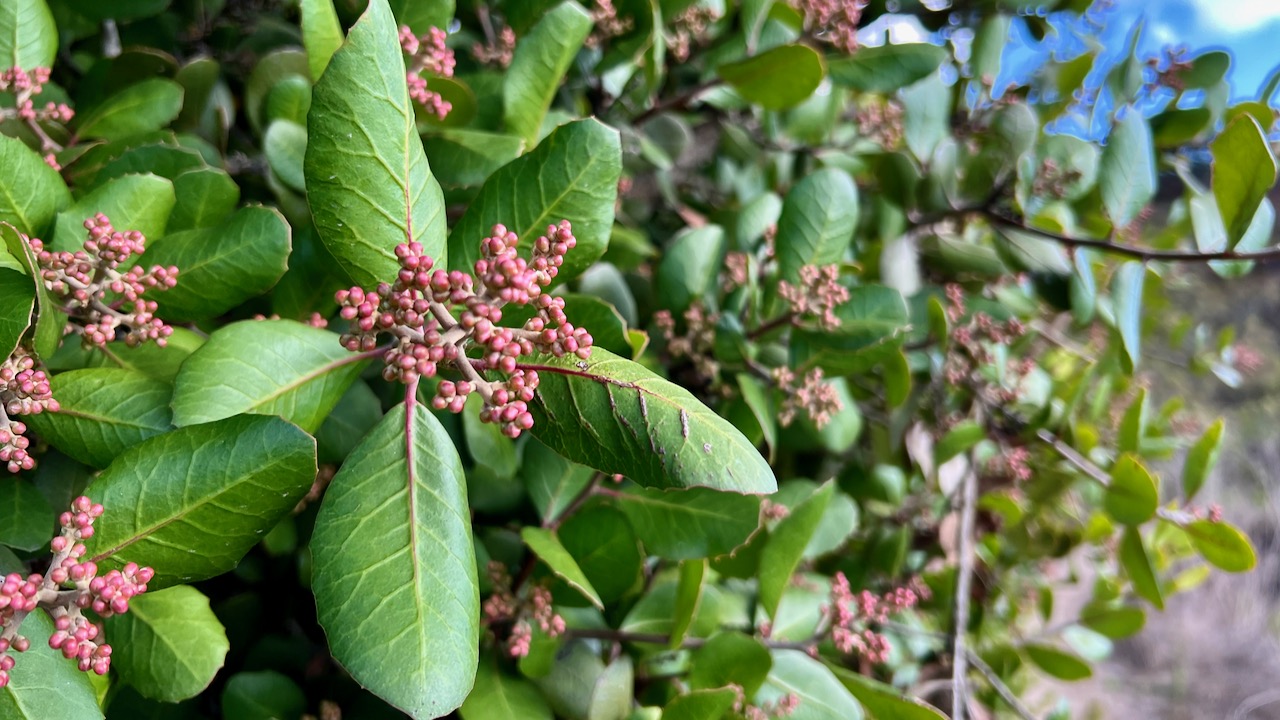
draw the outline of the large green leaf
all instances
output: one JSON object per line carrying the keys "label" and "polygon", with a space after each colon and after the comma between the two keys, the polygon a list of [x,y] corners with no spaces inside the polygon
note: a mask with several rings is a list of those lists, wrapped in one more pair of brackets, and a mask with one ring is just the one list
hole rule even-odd
{"label": "large green leaf", "polygon": [[739,632],[725,631],[711,636],[703,645],[691,654],[687,681],[692,689],[718,688],[733,684],[741,686],[748,697],[753,696],[763,684],[772,666],[773,661],[769,651],[759,639]]}
{"label": "large green leaf", "polygon": [[1156,169],[1152,137],[1147,121],[1140,113],[1131,109],[1114,127],[1101,156],[1099,182],[1104,207],[1113,224],[1119,228],[1127,227],[1153,197],[1156,189]]}
{"label": "large green leaf", "polygon": [[179,270],[176,287],[153,294],[159,306],[158,314],[170,321],[193,321],[215,317],[272,288],[285,272],[292,245],[291,227],[279,211],[272,208],[255,206],[239,209],[222,225],[171,234],[150,245],[141,260],[148,265],[176,266]]}
{"label": "large green leaf", "polygon": [[745,99],[769,110],[781,110],[797,105],[813,94],[821,83],[826,71],[821,54],[805,44],[792,44],[775,47],[758,55],[717,67],[717,74]]}
{"label": "large green leaf", "polygon": [[176,201],[174,186],[170,180],[153,174],[129,174],[111,180],[78,199],[73,205],[58,214],[51,249],[70,252],[81,250],[87,238],[84,222],[98,213],[106,214],[115,229],[122,231],[135,230],[141,232],[152,245],[163,236]]}
{"label": "large green leaf", "polygon": [[0,544],[12,548],[29,552],[38,550],[49,543],[51,530],[56,520],[56,515],[52,507],[35,485],[21,480],[11,478],[6,483],[0,483]]}
{"label": "large green leaf", "polygon": [[0,6],[0,68],[17,67],[29,71],[37,67],[52,67],[58,48],[58,35],[53,16],[44,0],[5,0]]}
{"label": "large green leaf", "polygon": [[215,168],[193,168],[178,174],[173,180],[176,204],[169,218],[168,231],[173,232],[214,226],[225,220],[235,208],[240,198],[240,188],[225,171]]}
{"label": "large green leaf", "polygon": [[673,238],[663,255],[657,269],[657,298],[661,306],[670,310],[677,315],[686,309],[695,301],[717,288],[717,280],[723,266],[722,259],[725,242],[723,229],[718,225],[711,224],[682,231]]}
{"label": "large green leaf", "polygon": [[276,417],[239,416],[211,423],[181,428],[149,439],[125,451],[89,485],[85,493],[108,509],[95,525],[95,535],[86,543],[91,560],[115,568],[131,561],[155,569],[154,589],[205,579],[226,572],[295,506],[312,485],[316,472],[314,440],[301,429]]}
{"label": "large green leaf", "polygon": [[620,511],[602,504],[594,504],[578,510],[565,518],[556,531],[556,535],[562,545],[574,559],[584,575],[595,589],[600,600],[608,605],[632,593],[640,587],[645,560],[635,533]]}
{"label": "large green leaf", "polygon": [[321,77],[332,56],[343,42],[342,30],[332,0],[301,0],[301,28],[310,71],[312,79],[317,79]]}
{"label": "large green leaf", "polygon": [[55,374],[51,381],[51,390],[60,403],[60,410],[27,417],[28,424],[54,447],[76,460],[96,468],[105,468],[124,450],[172,428],[169,403],[173,390],[169,384],[133,370],[120,368],[92,368]]}
{"label": "large green leaf", "polygon": [[461,706],[472,687],[478,661],[479,598],[464,475],[453,441],[425,407],[413,401],[393,408],[350,455],[328,489],[311,540],[318,619],[326,631],[332,654],[361,685],[415,718],[436,718]]}
{"label": "large green leaf", "polygon": [[735,705],[738,700],[737,693],[734,688],[722,687],[724,688],[696,690],[678,695],[663,708],[661,717],[665,720],[714,720],[724,717]]}
{"label": "large green leaf", "polygon": [[1261,202],[1276,181],[1277,167],[1264,131],[1252,116],[1245,113],[1232,122],[1212,143],[1213,167],[1212,188],[1228,237],[1229,247],[1234,247],[1244,236]]}
{"label": "large green leaf", "polygon": [[9,671],[10,681],[0,692],[0,716],[6,720],[48,720],[53,717],[80,720],[99,720],[103,718],[89,674],[79,671],[74,663],[65,659],[59,651],[50,648],[44,640],[54,632],[53,622],[45,612],[39,611],[28,615],[22,625],[22,634],[32,639],[30,649],[16,657],[14,668]]}
{"label": "large green leaf", "polygon": [[71,195],[61,176],[36,153],[19,140],[0,134],[0,221],[10,223],[25,235],[36,237],[46,232],[58,212],[71,203]]}
{"label": "large green leaf", "polygon": [[197,695],[207,687],[223,664],[230,646],[224,628],[212,611],[208,598],[192,586],[180,585],[136,597],[131,601],[128,613],[107,618],[105,629],[113,645],[112,667],[124,682],[146,697],[165,702],[177,702]]}
{"label": "large green leaf", "polygon": [[861,706],[827,666],[800,650],[773,650],[773,666],[766,682],[755,698],[756,703],[776,702],[787,695],[794,694],[799,698],[799,703],[788,717],[794,720],[862,720],[865,715]]}
{"label": "large green leaf", "polygon": [[182,108],[184,93],[183,87],[175,81],[164,78],[153,78],[130,86],[116,93],[85,116],[81,121],[78,117],[77,135],[82,138],[118,140],[161,129],[178,116]]}
{"label": "large green leaf", "polygon": [[695,487],[683,490],[637,489],[616,497],[613,501],[625,515],[648,553],[670,560],[682,560],[715,557],[729,553],[745,543],[759,526],[760,497],[752,495],[743,495]]}
{"label": "large green leaf", "polygon": [[905,44],[887,44],[876,47],[861,47],[855,54],[830,60],[828,67],[831,79],[836,84],[866,92],[889,93],[916,82],[933,73],[949,55],[945,48],[927,43],[909,43]]}
{"label": "large green leaf", "polygon": [[222,720],[275,720],[300,717],[306,706],[306,697],[300,688],[288,677],[272,670],[236,673],[228,680],[221,694]]}
{"label": "large green leaf", "polygon": [[793,187],[787,195],[778,224],[776,243],[781,277],[793,283],[797,282],[802,267],[806,265],[828,265],[841,260],[852,239],[858,218],[858,193],[851,177],[844,171],[827,167],[808,175]]}
{"label": "large green leaf", "polygon": [[613,221],[618,179],[621,172],[621,147],[618,132],[592,118],[567,124],[553,131],[531,152],[507,164],[492,174],[449,235],[449,267],[469,272],[480,255],[480,241],[490,234],[494,225],[503,224],[520,237],[522,256],[528,257],[529,249],[537,237],[546,233],[547,227],[562,220],[570,221],[578,245],[565,256],[557,282],[575,277],[601,257],[607,246]]}
{"label": "large green leaf", "polygon": [[761,607],[770,618],[775,618],[783,592],[788,586],[806,548],[822,520],[835,491],[834,482],[828,482],[821,486],[802,502],[795,506],[791,511],[770,533],[761,555],[759,577],[759,598]]}
{"label": "large green leaf", "polygon": [[455,0],[390,0],[390,5],[398,24],[407,25],[418,35],[426,34],[431,27],[436,27],[447,30],[455,13]]}
{"label": "large green leaf", "polygon": [[442,262],[446,251],[444,202],[440,186],[433,178],[417,132],[396,25],[385,0],[372,0],[315,86],[308,121],[308,145],[304,164],[307,196],[316,226],[326,247],[351,279],[365,287],[393,279],[399,267],[394,254],[395,245],[412,241],[422,243],[425,253]]}
{"label": "large green leaf", "polygon": [[736,428],[701,403],[689,392],[636,364],[596,348],[589,361],[541,356],[521,366],[538,371],[541,382],[530,410],[536,420],[532,433],[545,444],[567,458],[609,473],[620,473],[650,488],[703,486],[746,493],[769,493],[777,489],[774,474],[757,450]]}
{"label": "large green leaf", "polygon": [[567,70],[593,27],[590,15],[576,2],[563,2],[543,15],[541,20],[517,43],[512,61],[504,77],[503,92],[503,119],[507,130],[525,140],[527,146],[532,146],[538,140],[545,116]]}
{"label": "large green leaf", "polygon": [[462,720],[552,720],[553,715],[546,701],[534,686],[527,680],[506,675],[499,670],[495,663],[482,661],[477,669],[474,687],[459,710]]}
{"label": "large green leaf", "polygon": [[343,348],[334,333],[289,320],[248,320],[221,327],[185,361],[175,380],[173,402],[175,425],[186,426],[246,413],[281,416],[310,432],[315,432],[367,363],[364,358]]}
{"label": "large green leaf", "polygon": [[475,130],[450,128],[431,133],[423,138],[425,151],[437,178],[445,189],[480,186],[490,175],[519,156],[525,147],[524,140],[516,136]]}

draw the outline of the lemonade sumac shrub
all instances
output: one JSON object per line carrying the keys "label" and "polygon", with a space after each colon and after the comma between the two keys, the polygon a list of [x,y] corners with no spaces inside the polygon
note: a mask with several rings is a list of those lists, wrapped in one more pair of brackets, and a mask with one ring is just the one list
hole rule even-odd
{"label": "lemonade sumac shrub", "polygon": [[[1190,266],[1234,278],[1275,257],[1271,111],[1228,102],[1224,54],[1105,57],[1083,42],[1028,69],[1006,67],[1007,38],[1088,36],[1107,10],[1076,0],[1046,2],[1015,16],[1004,2],[886,4],[859,0],[257,0],[253,2],[4,0],[0,8],[0,392],[0,718],[436,718],[490,719],[961,718],[984,712],[1039,718],[1057,707],[1020,697],[1038,678],[1083,679],[1114,640],[1140,632],[1147,613],[1217,570],[1242,573],[1256,564],[1250,540],[1198,494],[1218,458],[1225,430],[1157,397],[1144,354],[1165,344],[1232,385],[1265,361],[1228,331],[1172,332],[1185,318],[1164,290]],[[889,45],[868,26],[907,22],[931,41]],[[1054,598],[1066,589],[1084,608],[1066,617]]]}

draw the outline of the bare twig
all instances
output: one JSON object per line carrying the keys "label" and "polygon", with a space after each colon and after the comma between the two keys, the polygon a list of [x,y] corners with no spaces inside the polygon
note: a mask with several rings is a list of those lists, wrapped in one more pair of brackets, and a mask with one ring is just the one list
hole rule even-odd
{"label": "bare twig", "polygon": [[953,656],[952,691],[953,695],[952,720],[964,720],[966,711],[967,685],[967,661],[970,655],[966,645],[966,634],[970,613],[970,598],[972,587],[974,556],[973,537],[975,525],[977,498],[977,473],[971,468],[966,474],[962,483],[961,494],[960,522],[957,532],[958,564],[955,603],[954,601],[955,616],[952,642]]}

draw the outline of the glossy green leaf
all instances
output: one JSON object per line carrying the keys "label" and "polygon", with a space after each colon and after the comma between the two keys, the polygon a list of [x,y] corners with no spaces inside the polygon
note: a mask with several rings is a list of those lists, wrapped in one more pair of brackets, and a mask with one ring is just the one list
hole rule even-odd
{"label": "glossy green leaf", "polygon": [[222,720],[277,720],[299,717],[306,707],[306,697],[301,689],[285,675],[271,670],[235,673],[228,681],[221,694]]}
{"label": "glossy green leaf", "polygon": [[56,520],[56,512],[35,485],[18,479],[11,479],[7,482],[0,484],[0,544],[17,550],[38,551],[49,543]]}
{"label": "glossy green leaf", "polygon": [[747,697],[752,697],[763,684],[773,664],[773,660],[768,649],[758,639],[740,632],[726,631],[715,634],[691,654],[687,679],[690,687],[696,690],[723,687],[732,684],[741,685]]}
{"label": "glossy green leaf", "polygon": [[51,379],[51,389],[60,404],[60,411],[28,416],[26,422],[53,446],[73,459],[96,468],[105,468],[124,450],[172,428],[172,412],[169,405],[173,390],[167,382],[148,377],[136,371],[122,368],[93,368],[56,374]]}
{"label": "glossy green leaf", "polygon": [[371,288],[381,281],[393,279],[399,267],[393,252],[397,244],[413,241],[423,244],[424,252],[441,263],[446,257],[443,192],[433,177],[416,130],[413,110],[405,82],[405,69],[396,25],[385,0],[372,0],[315,86],[307,130],[308,140],[304,166],[308,202],[322,241],[349,278]]}
{"label": "glossy green leaf", "polygon": [[77,129],[79,138],[117,140],[161,129],[177,117],[182,109],[184,90],[177,82],[164,78],[153,78],[130,86],[116,93],[80,120]]}
{"label": "glossy green leaf", "polygon": [[532,439],[524,447],[524,458],[519,475],[543,522],[558,517],[589,484],[595,472],[586,466],[570,462],[540,442]]}
{"label": "glossy green leaf", "polygon": [[834,482],[828,482],[821,486],[802,502],[796,505],[786,517],[771,531],[761,556],[759,576],[759,599],[762,610],[772,619],[776,616],[783,592],[787,588],[809,542],[817,528],[835,492]]}
{"label": "glossy green leaf", "polygon": [[526,527],[521,530],[521,536],[525,543],[554,573],[599,608],[603,610],[603,602],[574,559],[559,541],[554,532],[542,528]]}
{"label": "glossy green leaf", "polygon": [[71,252],[82,250],[87,234],[84,224],[85,220],[99,213],[106,215],[118,231],[138,230],[147,238],[149,247],[164,235],[176,198],[173,183],[165,178],[150,174],[131,174],[114,179],[98,187],[58,214],[51,249]]}
{"label": "glossy green leaf", "polygon": [[1113,128],[1100,160],[1099,183],[1104,209],[1114,225],[1119,228],[1128,226],[1153,197],[1156,189],[1156,170],[1151,132],[1146,119],[1138,112],[1130,110]]}
{"label": "glossy green leaf", "polygon": [[851,242],[858,219],[858,197],[857,188],[850,176],[842,170],[826,168],[808,175],[794,186],[787,195],[777,227],[776,246],[781,277],[794,284],[799,281],[801,267],[807,265],[830,265],[842,259]]}
{"label": "glossy green leaf", "polygon": [[1039,668],[1047,674],[1058,679],[1068,681],[1076,681],[1088,678],[1092,675],[1092,670],[1087,662],[1075,654],[1042,644],[1027,644],[1023,648],[1028,658]]}
{"label": "glossy green leaf", "polygon": [[718,720],[733,708],[738,699],[737,694],[733,688],[725,688],[696,690],[676,696],[663,708],[662,715],[663,720]]}
{"label": "glossy green leaf", "polygon": [[1126,370],[1130,372],[1137,367],[1141,358],[1141,340],[1142,298],[1146,272],[1144,264],[1138,261],[1129,261],[1121,264],[1116,270],[1112,280],[1111,290],[1115,307],[1115,320],[1117,329],[1121,337],[1123,351],[1122,358]]}
{"label": "glossy green leaf", "polygon": [[1188,452],[1184,463],[1182,481],[1185,502],[1190,502],[1198,492],[1217,462],[1220,451],[1220,446],[1225,426],[1224,420],[1219,417],[1204,433]]}
{"label": "glossy green leaf", "polygon": [[320,624],[325,628],[332,654],[358,683],[418,720],[443,716],[461,705],[471,690],[478,662],[479,598],[464,475],[453,441],[425,407],[415,402],[394,407],[349,456],[326,493],[310,545],[314,563],[313,587]]}
{"label": "glossy green leaf", "polygon": [[503,674],[494,663],[481,660],[477,671],[474,687],[459,710],[462,720],[552,720],[553,716],[550,708],[541,694],[529,681]]}
{"label": "glossy green leaf", "polygon": [[795,106],[813,94],[824,78],[826,69],[821,55],[811,47],[801,44],[792,44],[773,48],[752,57],[717,67],[717,74],[745,99],[769,110],[780,110]]}
{"label": "glossy green leaf", "polygon": [[57,213],[71,203],[71,196],[60,174],[43,161],[42,157],[17,139],[0,134],[0,222],[7,222],[29,237],[39,236],[48,230]]}
{"label": "glossy green leaf", "polygon": [[1247,537],[1239,529],[1225,522],[1215,522],[1207,520],[1197,520],[1181,526],[1198,552],[1211,564],[1223,571],[1237,573],[1252,570],[1257,564],[1256,554]]}
{"label": "glossy green leaf", "polygon": [[84,493],[109,508],[129,508],[127,512],[106,513],[96,522],[94,537],[87,542],[89,558],[110,569],[131,561],[156,569],[153,589],[209,578],[226,572],[297,504],[310,487],[316,473],[314,440],[297,427],[275,417],[239,416],[215,422],[178,429],[149,439],[124,451],[90,485]]}
{"label": "glossy green leaf", "polygon": [[306,185],[304,175],[304,160],[307,144],[307,132],[305,128],[289,120],[274,120],[268,127],[263,140],[263,149],[272,172],[290,189],[300,193],[306,193]]}
{"label": "glossy green leaf", "polygon": [[621,473],[643,485],[660,488],[700,486],[746,493],[767,493],[776,490],[776,479],[761,455],[741,433],[682,388],[655,375],[642,366],[596,349],[589,360],[540,356],[521,366],[539,372],[540,384],[530,410],[535,420],[533,435],[566,458],[611,474]]}
{"label": "glossy green leaf", "polygon": [[865,715],[862,707],[826,665],[801,650],[786,649],[773,651],[773,665],[766,682],[755,697],[755,703],[774,702],[789,694],[795,694],[800,702],[789,716],[793,720],[863,720]]}
{"label": "glossy green leaf", "polygon": [[143,696],[166,702],[177,702],[197,695],[207,687],[223,664],[230,646],[224,628],[212,611],[208,598],[192,586],[182,585],[146,593],[131,600],[128,613],[107,618],[105,628],[113,644],[112,667],[125,683],[135,688]]}
{"label": "glossy green leaf", "polygon": [[1119,549],[1119,558],[1122,566],[1132,582],[1134,591],[1141,597],[1152,603],[1158,609],[1164,610],[1163,595],[1152,564],[1144,547],[1142,538],[1137,527],[1129,526],[1124,529]]}
{"label": "glossy green leaf", "polygon": [[0,7],[0,66],[21,68],[29,71],[37,67],[52,67],[58,48],[58,35],[53,16],[45,0],[6,0]]}
{"label": "glossy green leaf", "polygon": [[888,94],[923,79],[935,71],[948,56],[945,48],[927,43],[907,43],[903,44],[887,44],[876,47],[860,47],[855,54],[830,60],[828,68],[833,83],[865,92]]}
{"label": "glossy green leaf", "polygon": [[173,408],[175,425],[184,426],[216,420],[243,413],[278,415],[310,432],[318,428],[367,363],[365,358],[342,347],[335,333],[288,320],[250,320],[231,324],[219,329],[185,361],[174,382]]}
{"label": "glossy green leaf", "polygon": [[946,720],[947,716],[933,706],[920,699],[903,695],[899,689],[847,669],[828,665],[830,669],[844,686],[876,720]]}
{"label": "glossy green leaf", "polygon": [[760,497],[694,487],[683,490],[636,489],[614,499],[617,506],[626,516],[649,554],[672,560],[686,560],[714,557],[727,554],[744,544],[759,526]]}
{"label": "glossy green leaf", "polygon": [[436,177],[444,188],[449,189],[480,186],[497,170],[521,155],[526,143],[522,138],[511,135],[465,129],[449,128],[430,133],[423,138],[424,148]]}
{"label": "glossy green leaf", "polygon": [[149,245],[143,256],[145,263],[179,267],[177,286],[154,294],[159,306],[159,315],[170,321],[191,321],[215,317],[272,288],[285,272],[292,245],[291,227],[278,210],[261,206],[241,208],[221,225],[171,234]]}
{"label": "glossy green leaf", "polygon": [[1138,525],[1152,518],[1159,503],[1158,486],[1154,478],[1135,455],[1125,454],[1116,461],[1111,472],[1111,483],[1107,486],[1104,503],[1107,512],[1120,523],[1128,525]]}
{"label": "glossy green leaf", "polygon": [[673,238],[657,268],[657,294],[662,307],[669,309],[677,316],[697,300],[717,288],[718,276],[723,266],[724,232],[719,225],[707,225],[697,228],[683,230]]}
{"label": "glossy green leaf", "polygon": [[536,238],[546,233],[548,226],[569,220],[578,244],[565,257],[557,278],[559,283],[574,278],[602,256],[608,243],[613,221],[618,179],[621,172],[621,145],[617,131],[592,118],[563,125],[551,133],[531,152],[506,164],[491,175],[451,231],[449,238],[449,267],[470,272],[479,255],[481,239],[489,236],[494,225],[502,224],[521,238],[520,251],[525,258]]}
{"label": "glossy green leaf", "polygon": [[8,720],[48,720],[53,717],[80,720],[99,720],[103,718],[89,674],[80,671],[75,664],[65,659],[59,651],[51,649],[43,639],[55,632],[53,622],[45,612],[34,612],[26,617],[22,625],[22,634],[32,639],[29,651],[21,654],[10,673],[10,681],[0,692],[0,716]]}
{"label": "glossy green leaf", "polygon": [[179,173],[173,180],[176,204],[169,218],[167,230],[173,232],[214,226],[225,220],[235,208],[240,198],[240,188],[226,172],[215,168],[196,168]]}
{"label": "glossy green leaf", "polygon": [[332,0],[302,0],[300,7],[303,42],[307,52],[308,65],[313,79],[320,78],[330,59],[344,41],[341,27]]}
{"label": "glossy green leaf", "polygon": [[503,119],[507,130],[525,140],[527,146],[532,147],[538,139],[544,118],[567,70],[590,32],[593,24],[590,16],[577,2],[563,2],[547,12],[530,31],[519,39],[511,63],[503,78]]}
{"label": "glossy green leaf", "polygon": [[1245,114],[1234,121],[1210,143],[1213,156],[1212,188],[1224,226],[1228,234],[1228,247],[1234,247],[1244,236],[1261,202],[1276,181],[1277,165],[1264,131],[1252,116]]}

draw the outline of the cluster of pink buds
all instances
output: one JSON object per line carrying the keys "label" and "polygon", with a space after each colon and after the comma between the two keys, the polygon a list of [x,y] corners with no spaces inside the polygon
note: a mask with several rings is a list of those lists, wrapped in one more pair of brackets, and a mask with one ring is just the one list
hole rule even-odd
{"label": "cluster of pink buds", "polygon": [[453,50],[446,46],[447,32],[432,26],[427,34],[419,37],[406,25],[400,27],[399,38],[403,51],[408,57],[406,78],[411,99],[424,107],[442,121],[453,108],[440,94],[427,89],[427,80],[421,76],[424,72],[437,77],[453,77],[456,61]]}
{"label": "cluster of pink buds", "polygon": [[685,62],[691,53],[693,46],[705,42],[708,37],[711,23],[719,18],[718,13],[712,8],[694,4],[675,17],[670,27],[670,32],[667,38],[668,47],[674,58],[679,62]]}
{"label": "cluster of pink buds", "polygon": [[478,62],[503,68],[509,67],[513,59],[517,36],[512,28],[504,25],[496,36],[489,37],[485,43],[475,43],[472,48],[472,54]]}
{"label": "cluster of pink buds", "polygon": [[954,349],[947,353],[943,368],[943,375],[947,383],[955,387],[974,386],[987,395],[990,402],[1001,405],[1017,402],[1021,380],[1035,369],[1034,358],[1010,358],[1007,363],[1006,386],[990,384],[978,371],[979,366],[993,363],[995,356],[991,350],[994,345],[1008,345],[1024,335],[1027,327],[1015,316],[1003,323],[982,312],[972,313],[967,322],[959,323],[967,312],[963,290],[958,284],[949,284],[945,290],[948,303],[946,309],[947,316],[953,324],[950,339]]}
{"label": "cluster of pink buds", "polygon": [[857,34],[862,12],[867,4],[867,0],[793,0],[792,4],[805,15],[806,22],[816,37],[829,43],[845,53],[853,53],[858,47]]}
{"label": "cluster of pink buds", "polygon": [[906,587],[900,587],[879,596],[865,590],[855,594],[843,572],[837,572],[833,579],[830,596],[830,604],[823,608],[824,616],[829,625],[828,633],[837,650],[844,654],[858,654],[873,663],[885,662],[891,647],[884,636],[873,630],[871,626],[883,624],[891,615],[914,607],[919,601],[929,597],[929,589],[917,578]]}
{"label": "cluster of pink buds", "polygon": [[73,331],[80,333],[85,345],[100,347],[115,339],[117,328],[126,330],[124,341],[131,347],[150,341],[164,347],[173,329],[155,316],[157,302],[142,297],[150,290],[164,291],[177,285],[177,267],[154,266],[148,271],[138,265],[123,273],[118,268],[132,256],[145,250],[145,238],[139,231],[117,231],[105,215],[100,213],[83,222],[89,236],[80,252],[46,251],[40,239],[30,238],[29,242],[36,254],[45,286],[61,303],[64,311],[83,324],[72,324]]}
{"label": "cluster of pink buds", "polygon": [[12,108],[0,108],[0,120],[15,119],[23,123],[40,138],[42,150],[46,153],[45,161],[56,169],[60,169],[51,152],[63,149],[61,145],[53,140],[39,124],[45,122],[68,123],[74,116],[74,111],[64,103],[48,102],[38,108],[33,97],[42,93],[50,77],[50,69],[46,67],[36,67],[29,73],[16,66],[0,71],[0,92],[11,92],[16,99]]}
{"label": "cluster of pink buds", "polygon": [[29,646],[29,640],[17,633],[27,614],[41,608],[47,610],[54,621],[55,629],[48,642],[50,647],[61,652],[68,659],[76,661],[80,670],[105,675],[109,670],[112,648],[103,641],[102,627],[84,615],[82,611],[89,609],[102,618],[128,612],[130,599],[146,591],[155,571],[132,563],[99,577],[97,565],[91,560],[82,560],[87,551],[82,541],[94,535],[93,522],[103,514],[103,506],[81,495],[72,502],[70,510],[60,516],[61,533],[50,542],[53,555],[48,575],[32,574],[25,578],[14,572],[0,582],[0,677],[0,687],[7,685],[14,660],[8,653],[11,648],[23,653]]}
{"label": "cluster of pink buds", "polygon": [[991,458],[987,464],[986,475],[1007,479],[1018,483],[1025,482],[1031,479],[1033,472],[1031,465],[1031,452],[1025,447],[1006,448],[1002,453]]}
{"label": "cluster of pink buds", "polygon": [[26,431],[25,423],[15,420],[15,416],[37,414],[44,411],[58,412],[59,404],[51,395],[49,380],[44,371],[35,368],[35,359],[22,348],[18,348],[0,364],[0,459],[11,473],[32,469],[35,465],[34,459],[28,454],[29,440],[24,435]]}
{"label": "cluster of pink buds", "polygon": [[[758,705],[745,704],[745,697],[740,695],[740,700],[736,703],[735,708],[747,720],[770,720],[780,718],[790,717],[800,705],[801,699],[797,693],[789,693],[773,701],[768,701]],[[737,688],[741,693],[741,687],[733,686]]]}
{"label": "cluster of pink buds", "polygon": [[777,368],[773,372],[773,377],[778,389],[783,393],[783,402],[778,414],[780,423],[784,428],[792,423],[799,412],[803,412],[809,416],[816,428],[822,428],[831,420],[832,416],[843,409],[843,403],[835,387],[825,381],[823,371],[819,368],[812,368],[797,384],[797,374],[786,366]]}
{"label": "cluster of pink buds", "polygon": [[482,624],[493,630],[495,626],[512,625],[506,644],[506,650],[511,657],[523,657],[529,653],[534,623],[547,637],[556,637],[564,633],[566,627],[564,619],[554,611],[552,594],[545,587],[533,586],[525,599],[516,596],[509,573],[501,563],[492,560],[486,569],[495,592],[482,605]]}
{"label": "cluster of pink buds", "polygon": [[751,270],[751,257],[748,253],[739,251],[727,252],[724,259],[724,269],[720,275],[720,285],[722,291],[728,293],[745,286],[750,282]]}
{"label": "cluster of pink buds", "polygon": [[904,109],[901,104],[888,99],[880,100],[871,99],[858,108],[854,119],[860,136],[867,138],[887,149],[894,149],[901,145],[905,136]]}
{"label": "cluster of pink buds", "polygon": [[720,364],[714,358],[713,353],[716,328],[719,318],[718,313],[708,313],[701,302],[694,302],[683,314],[685,329],[684,334],[678,334],[674,317],[669,310],[661,310],[655,313],[654,322],[667,344],[667,350],[674,359],[687,358],[691,360],[697,373],[704,378],[715,380],[719,374]]}
{"label": "cluster of pink buds", "polygon": [[1052,158],[1044,158],[1037,170],[1032,186],[1032,191],[1034,195],[1052,198],[1061,198],[1066,195],[1070,187],[1079,181],[1082,174],[1077,168],[1063,168]]}
{"label": "cluster of pink buds", "polygon": [[790,306],[792,314],[797,317],[810,316],[816,318],[820,326],[826,329],[833,329],[840,326],[841,320],[835,313],[835,309],[849,300],[850,294],[847,288],[840,283],[840,273],[839,266],[834,264],[825,266],[806,265],[801,268],[799,285],[795,285],[785,280],[779,281],[778,289],[780,297]]}
{"label": "cluster of pink buds", "polygon": [[[351,351],[371,352],[377,348],[379,335],[391,335],[394,341],[384,354],[384,378],[413,384],[420,377],[434,377],[442,363],[452,367],[462,376],[462,381],[440,381],[432,406],[460,413],[468,396],[476,391],[485,401],[480,420],[497,424],[512,439],[532,426],[533,419],[528,410],[539,381],[536,371],[517,368],[518,358],[540,351],[559,357],[572,356],[588,359],[594,342],[589,332],[570,323],[564,312],[564,299],[543,292],[557,275],[565,254],[577,245],[569,221],[560,221],[535,241],[529,261],[517,254],[518,236],[501,225],[494,226],[492,236],[483,239],[473,275],[436,268],[419,243],[400,244],[395,251],[401,267],[394,284],[381,283],[373,293],[356,286],[336,294],[342,317],[352,323],[340,341]],[[500,327],[504,305],[532,305],[536,313],[520,328]],[[505,373],[506,381],[490,381],[480,374],[486,371]],[[479,350],[479,358],[468,357],[469,349]]]}
{"label": "cluster of pink buds", "polygon": [[631,17],[620,17],[612,0],[595,0],[590,15],[595,27],[586,41],[587,47],[594,48],[602,46],[610,39],[620,36],[630,31],[634,24]]}

